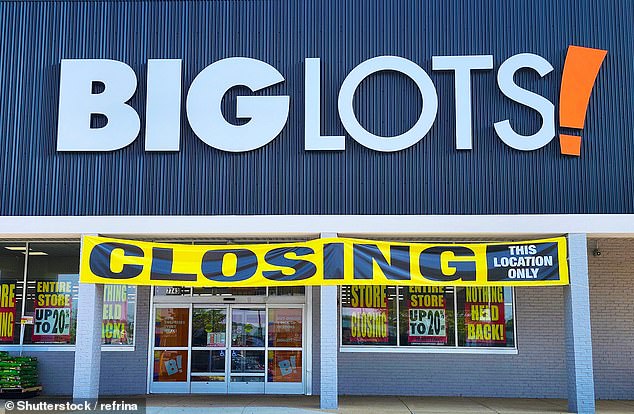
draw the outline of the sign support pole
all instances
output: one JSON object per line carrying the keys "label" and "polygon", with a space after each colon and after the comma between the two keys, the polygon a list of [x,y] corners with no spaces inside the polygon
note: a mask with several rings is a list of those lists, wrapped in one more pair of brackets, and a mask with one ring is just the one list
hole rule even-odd
{"label": "sign support pole", "polygon": [[103,302],[104,284],[98,284],[80,283],[79,288],[77,315],[77,321],[74,370],[73,397],[74,401],[82,401],[88,399],[97,399],[99,395],[99,389],[101,354],[101,331],[103,312]]}
{"label": "sign support pole", "polygon": [[595,413],[595,405],[591,328],[590,314],[587,242],[586,234],[568,234],[570,273],[570,284],[564,287],[564,313],[566,358],[568,374],[568,410],[577,413]]}
{"label": "sign support pole", "polygon": [[[337,298],[338,286],[320,286],[320,409],[334,410],[338,408],[338,378],[337,373],[338,343]],[[337,237],[337,233],[321,233],[321,238],[333,238]]]}

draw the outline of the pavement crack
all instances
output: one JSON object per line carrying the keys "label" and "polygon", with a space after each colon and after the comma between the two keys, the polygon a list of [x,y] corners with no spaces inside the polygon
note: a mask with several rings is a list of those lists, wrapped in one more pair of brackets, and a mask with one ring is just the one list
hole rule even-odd
{"label": "pavement crack", "polygon": [[243,408],[241,412],[241,414],[245,414],[246,410],[257,400],[255,399],[251,399]]}
{"label": "pavement crack", "polygon": [[501,412],[485,404],[481,401],[477,399],[473,399],[471,400],[491,411],[497,414],[501,414]]}
{"label": "pavement crack", "polygon": [[410,408],[403,400],[401,397],[398,397],[398,399],[406,408],[409,412],[410,414],[414,414],[412,410]]}

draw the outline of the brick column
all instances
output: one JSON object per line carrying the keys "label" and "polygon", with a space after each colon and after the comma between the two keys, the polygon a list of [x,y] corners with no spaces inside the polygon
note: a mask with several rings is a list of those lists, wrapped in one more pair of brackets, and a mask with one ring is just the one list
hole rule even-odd
{"label": "brick column", "polygon": [[595,405],[592,351],[590,310],[587,248],[586,234],[569,234],[568,238],[570,281],[570,285],[564,288],[564,306],[566,359],[568,374],[568,411],[579,413],[595,413]]}
{"label": "brick column", "polygon": [[99,388],[101,353],[101,330],[103,306],[103,285],[97,284],[88,284],[80,283],[78,299],[75,353],[73,395],[74,400],[95,399],[99,396]]}
{"label": "brick column", "polygon": [[[320,409],[338,409],[338,379],[337,372],[338,338],[337,303],[337,286],[320,286],[320,335],[321,339],[320,346],[320,382],[321,386],[320,403]],[[320,237],[324,238],[337,237],[337,233],[322,233]]]}

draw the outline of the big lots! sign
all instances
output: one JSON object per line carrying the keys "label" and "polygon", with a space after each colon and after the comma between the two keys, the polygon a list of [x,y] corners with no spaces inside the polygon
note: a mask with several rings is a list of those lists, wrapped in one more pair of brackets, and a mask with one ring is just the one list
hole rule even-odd
{"label": "big lots! sign", "polygon": [[[395,56],[380,56],[362,62],[349,73],[341,85],[338,97],[338,114],[347,133],[360,144],[377,151],[389,152],[402,150],[416,144],[429,132],[436,118],[438,103],[436,88],[426,71],[410,60]],[[193,132],[209,146],[225,151],[242,152],[257,149],[274,140],[284,128],[289,114],[290,96],[238,96],[236,112],[238,117],[249,119],[244,125],[234,125],[226,120],[221,109],[221,102],[226,93],[235,86],[246,86],[255,92],[284,81],[284,77],[277,69],[262,61],[244,57],[232,57],[217,61],[204,68],[191,83],[186,98],[186,115]],[[57,151],[112,151],[128,146],[140,133],[140,115],[126,102],[136,93],[137,79],[133,69],[120,61],[99,59],[77,59],[61,61]],[[399,72],[413,80],[421,94],[423,105],[419,118],[410,129],[398,136],[385,137],[372,134],[359,123],[353,108],[353,101],[357,88],[368,76],[381,71]],[[145,151],[178,151],[180,147],[182,61],[178,59],[148,59],[145,125]],[[518,150],[529,151],[543,147],[555,137],[555,113],[553,103],[544,97],[519,86],[513,81],[517,70],[529,68],[543,77],[555,69],[546,59],[536,54],[522,53],[507,58],[497,69],[497,83],[500,90],[507,98],[538,112],[542,120],[540,128],[533,135],[521,135],[513,129],[508,119],[494,123],[496,134],[507,145]],[[606,51],[572,46],[568,50],[561,90],[560,122],[565,127],[582,128],[590,93]],[[468,56],[432,56],[432,71],[453,71],[455,76],[456,128],[455,147],[459,150],[470,150],[472,146],[471,72],[493,69],[493,55],[472,55]],[[345,149],[345,136],[322,136],[320,129],[321,105],[320,101],[321,63],[319,58],[306,58],[305,63],[305,150],[339,151]],[[579,155],[580,137],[561,135],[562,154]],[[107,117],[107,124],[100,128],[91,128],[91,117],[94,113]],[[104,87],[100,93],[95,92],[95,83]]]}

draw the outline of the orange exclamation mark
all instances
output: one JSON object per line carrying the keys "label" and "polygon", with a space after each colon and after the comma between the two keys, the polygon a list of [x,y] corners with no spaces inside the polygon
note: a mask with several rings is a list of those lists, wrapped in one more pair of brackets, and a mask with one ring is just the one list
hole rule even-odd
{"label": "orange exclamation mark", "polygon": [[[596,49],[569,45],[564,66],[560,94],[560,126],[570,128],[583,129],[587,108],[592,90],[601,65],[607,53],[606,50]],[[567,155],[580,156],[581,136],[560,134],[560,141],[561,153]]]}

